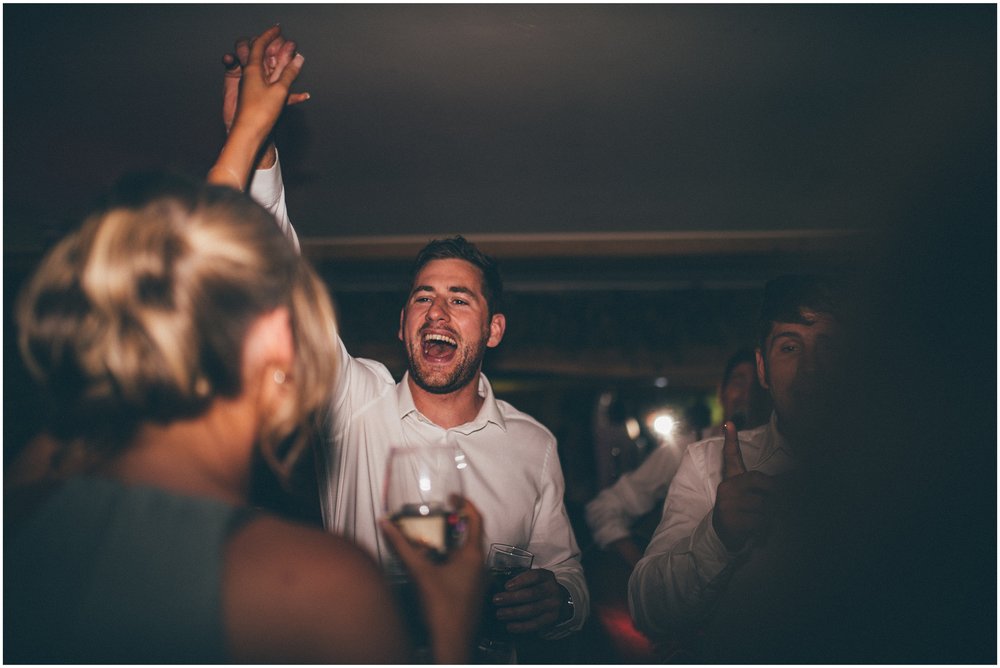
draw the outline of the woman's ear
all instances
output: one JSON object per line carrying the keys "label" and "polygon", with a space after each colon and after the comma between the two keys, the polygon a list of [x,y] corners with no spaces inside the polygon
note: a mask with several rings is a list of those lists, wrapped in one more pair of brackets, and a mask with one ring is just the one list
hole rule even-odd
{"label": "woman's ear", "polygon": [[251,380],[253,376],[262,372],[272,376],[280,373],[287,376],[292,374],[295,354],[289,310],[285,307],[279,307],[261,316],[249,328],[243,348],[242,373],[245,380]]}

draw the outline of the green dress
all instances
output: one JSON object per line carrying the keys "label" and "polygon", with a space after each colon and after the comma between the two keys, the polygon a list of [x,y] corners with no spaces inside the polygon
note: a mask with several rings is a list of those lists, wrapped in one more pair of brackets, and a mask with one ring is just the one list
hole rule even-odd
{"label": "green dress", "polygon": [[4,663],[220,663],[228,660],[222,613],[222,586],[224,551],[228,537],[254,513],[250,509],[236,507],[211,499],[179,495],[153,487],[126,485],[110,479],[81,477],[62,484],[15,524],[5,519],[4,544]]}

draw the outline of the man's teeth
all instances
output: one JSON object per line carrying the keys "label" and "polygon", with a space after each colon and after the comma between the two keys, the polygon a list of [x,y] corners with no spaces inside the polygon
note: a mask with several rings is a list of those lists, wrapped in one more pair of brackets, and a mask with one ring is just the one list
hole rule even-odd
{"label": "man's teeth", "polygon": [[429,334],[424,337],[424,343],[426,344],[434,342],[439,342],[447,344],[453,346],[457,346],[457,342],[453,339],[444,335],[438,334]]}

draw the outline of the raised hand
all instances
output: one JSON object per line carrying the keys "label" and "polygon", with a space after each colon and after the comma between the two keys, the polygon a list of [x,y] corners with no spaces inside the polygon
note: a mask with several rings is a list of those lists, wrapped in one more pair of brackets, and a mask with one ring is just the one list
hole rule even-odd
{"label": "raised hand", "polygon": [[[239,87],[243,72],[249,61],[251,39],[241,38],[236,41],[233,52],[224,54],[222,59],[225,70],[223,82],[223,122],[227,132],[231,129],[238,104]],[[297,45],[294,41],[286,40],[280,34],[266,46],[263,63],[265,74],[269,83],[275,83],[296,55]],[[290,93],[285,104],[290,106],[310,99],[310,93]]]}
{"label": "raised hand", "polygon": [[[249,43],[245,64],[240,59],[240,53],[245,50],[238,42],[236,59],[230,62],[233,71],[238,61],[241,74],[238,85],[237,103],[233,114],[229,137],[216,163],[210,171],[208,177],[209,182],[234,187],[242,190],[257,159],[257,155],[289,98],[289,91],[292,83],[298,75],[304,62],[303,55],[295,53],[295,44],[281,39],[280,26],[274,26]],[[231,101],[234,76],[228,76],[228,88],[224,88],[224,121],[227,112],[225,107]]]}
{"label": "raised hand", "polygon": [[544,630],[569,618],[563,609],[568,593],[556,580],[552,572],[545,569],[531,569],[512,578],[506,583],[507,591],[494,595],[493,603],[497,608],[497,619],[507,623],[507,630],[512,633],[529,633]]}
{"label": "raised hand", "polygon": [[432,652],[437,663],[456,664],[468,663],[475,631],[478,627],[481,608],[486,586],[484,559],[482,544],[482,521],[480,513],[471,502],[463,500],[460,513],[465,516],[467,523],[466,539],[462,545],[449,553],[445,562],[428,557],[426,548],[411,543],[390,520],[382,519],[379,524],[420,591],[421,607],[431,635]]}
{"label": "raised hand", "polygon": [[[250,51],[246,65],[242,66],[243,75],[240,84],[237,107],[234,119],[234,126],[238,125],[244,117],[250,117],[250,127],[258,132],[262,127],[267,135],[288,100],[291,84],[297,76],[304,62],[304,57],[299,53],[288,59],[288,48],[279,48],[278,53],[268,56],[267,51],[281,35],[279,26],[274,26],[250,42]],[[294,43],[285,42],[284,47],[291,46],[294,51]],[[274,66],[269,68],[266,59]]]}
{"label": "raised hand", "polygon": [[737,551],[744,547],[749,539],[765,531],[770,523],[772,515],[771,501],[776,489],[775,479],[758,471],[747,471],[742,457],[736,427],[731,421],[723,424],[725,436],[723,451],[723,479],[718,487],[712,522],[716,532],[728,550]]}

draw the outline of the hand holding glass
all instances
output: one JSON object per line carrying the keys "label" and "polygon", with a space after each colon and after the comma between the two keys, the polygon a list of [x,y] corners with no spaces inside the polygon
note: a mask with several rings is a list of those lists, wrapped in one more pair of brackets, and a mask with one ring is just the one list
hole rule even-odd
{"label": "hand holding glass", "polygon": [[463,493],[459,467],[461,452],[455,448],[444,446],[392,448],[387,465],[384,492],[385,511],[389,517],[410,540],[428,548],[439,557],[444,557],[461,537],[461,524],[456,503]]}
{"label": "hand holding glass", "polygon": [[480,640],[478,645],[479,655],[487,663],[506,663],[512,651],[511,636],[507,629],[507,622],[497,619],[497,608],[492,602],[493,595],[506,591],[506,583],[515,576],[532,568],[534,555],[530,552],[510,545],[494,543],[490,547],[487,562],[489,581],[486,603],[483,612],[483,621]]}

